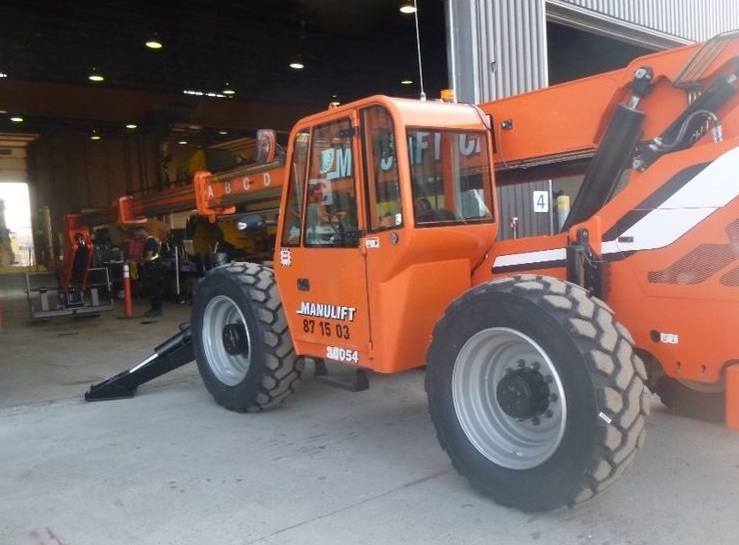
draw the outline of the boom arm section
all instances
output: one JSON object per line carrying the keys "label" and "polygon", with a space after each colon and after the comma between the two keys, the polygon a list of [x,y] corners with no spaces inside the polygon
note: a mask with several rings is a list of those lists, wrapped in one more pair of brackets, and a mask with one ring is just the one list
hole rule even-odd
{"label": "boom arm section", "polygon": [[234,214],[238,203],[248,202],[252,203],[265,202],[280,196],[285,179],[285,168],[278,160],[264,164],[260,164],[221,174],[213,174],[203,171],[195,174],[194,183],[198,214],[209,218],[212,223],[219,216]]}

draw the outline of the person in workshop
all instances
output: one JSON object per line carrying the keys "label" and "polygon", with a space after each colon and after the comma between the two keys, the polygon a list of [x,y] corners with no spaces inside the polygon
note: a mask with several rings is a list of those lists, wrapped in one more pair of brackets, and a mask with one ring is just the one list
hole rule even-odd
{"label": "person in workshop", "polygon": [[163,292],[161,278],[160,244],[157,239],[149,234],[145,226],[138,226],[135,230],[136,238],[143,243],[143,279],[145,287],[151,301],[151,308],[143,314],[147,317],[162,316],[162,304]]}

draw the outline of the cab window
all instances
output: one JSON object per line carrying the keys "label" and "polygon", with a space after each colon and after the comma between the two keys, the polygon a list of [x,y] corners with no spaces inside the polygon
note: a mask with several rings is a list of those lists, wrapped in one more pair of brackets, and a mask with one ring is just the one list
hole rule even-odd
{"label": "cab window", "polygon": [[285,211],[286,216],[282,236],[282,246],[298,246],[300,242],[302,198],[304,192],[309,136],[308,132],[297,133],[293,146],[293,154],[289,174],[288,193]]}
{"label": "cab window", "polygon": [[356,247],[359,243],[357,217],[356,170],[352,147],[354,136],[354,130],[349,117],[314,127],[310,147],[304,225],[304,245],[309,246],[334,247]]}
{"label": "cab window", "polygon": [[418,128],[407,130],[415,225],[421,227],[468,223],[488,223],[493,221],[493,202],[491,178],[491,162],[488,153],[487,133],[479,131],[468,132]]}
{"label": "cab window", "polygon": [[385,108],[378,106],[373,106],[362,111],[362,120],[364,155],[367,159],[364,166],[365,170],[365,179],[369,188],[367,202],[368,222],[370,233],[402,226],[403,222],[395,141],[393,121],[391,115]]}

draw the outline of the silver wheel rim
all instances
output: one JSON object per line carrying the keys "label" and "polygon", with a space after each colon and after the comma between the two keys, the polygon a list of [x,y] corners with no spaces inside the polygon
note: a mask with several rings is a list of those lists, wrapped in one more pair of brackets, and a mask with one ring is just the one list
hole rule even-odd
{"label": "silver wheel rim", "polygon": [[226,325],[244,323],[248,346],[252,346],[248,327],[246,325],[246,320],[239,307],[232,299],[223,295],[219,295],[211,299],[206,306],[203,316],[202,336],[204,353],[209,366],[219,381],[228,386],[236,386],[244,380],[249,369],[251,360],[251,350],[247,356],[228,354],[222,340],[222,333]]}
{"label": "silver wheel rim", "polygon": [[[559,374],[544,350],[532,339],[521,332],[506,328],[489,328],[476,333],[464,344],[455,361],[452,379],[453,403],[458,420],[465,434],[479,452],[495,464],[510,469],[523,470],[539,466],[555,452],[563,439],[567,414],[567,403]],[[506,374],[523,367],[535,368],[547,382],[550,394],[546,413],[534,419],[521,419],[507,415],[499,405],[496,396],[496,386]]]}

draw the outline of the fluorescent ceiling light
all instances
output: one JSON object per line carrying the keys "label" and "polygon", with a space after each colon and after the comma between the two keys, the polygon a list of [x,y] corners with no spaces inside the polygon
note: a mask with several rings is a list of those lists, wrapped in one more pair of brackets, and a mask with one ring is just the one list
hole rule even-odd
{"label": "fluorescent ceiling light", "polygon": [[104,78],[102,74],[97,71],[97,69],[93,68],[91,73],[88,77],[89,80],[93,82],[100,82],[104,81]]}
{"label": "fluorescent ceiling light", "polygon": [[145,42],[146,47],[156,50],[164,48],[162,43],[155,34],[154,36],[153,36]]}
{"label": "fluorescent ceiling light", "polygon": [[225,94],[213,92],[208,92],[196,90],[187,90],[187,89],[183,91],[183,94],[195,96],[205,96],[217,98],[227,98]]}
{"label": "fluorescent ceiling light", "polygon": [[416,12],[415,0],[409,0],[405,2],[404,2],[402,6],[400,8],[400,12],[404,13],[405,14],[411,14]]}
{"label": "fluorescent ceiling light", "polygon": [[18,116],[14,116],[10,118],[10,121],[16,123],[20,123],[24,121],[24,120],[22,117]]}

